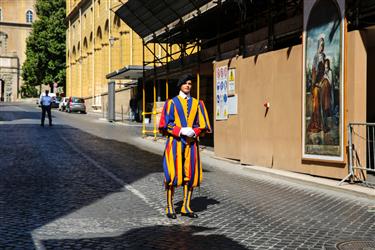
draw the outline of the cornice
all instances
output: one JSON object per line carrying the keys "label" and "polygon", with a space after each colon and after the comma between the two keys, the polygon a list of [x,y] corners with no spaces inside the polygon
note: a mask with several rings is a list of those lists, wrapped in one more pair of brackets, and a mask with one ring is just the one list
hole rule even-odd
{"label": "cornice", "polygon": [[88,3],[92,1],[93,0],[81,0],[70,12],[66,17],[64,21],[66,25],[68,25],[68,21],[74,19],[78,14],[79,16],[79,9],[83,7]]}
{"label": "cornice", "polygon": [[24,27],[28,28],[32,28],[32,24],[30,23],[22,23],[8,22],[4,22],[0,21],[0,25],[9,26]]}

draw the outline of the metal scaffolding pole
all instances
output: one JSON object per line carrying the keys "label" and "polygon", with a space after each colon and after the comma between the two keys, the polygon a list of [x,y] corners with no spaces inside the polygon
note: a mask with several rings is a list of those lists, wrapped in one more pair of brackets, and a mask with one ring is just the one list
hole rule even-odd
{"label": "metal scaffolding pole", "polygon": [[145,52],[144,48],[145,44],[143,39],[142,38],[143,48],[143,70],[142,87],[142,135],[144,138],[146,134],[145,119],[145,62]]}

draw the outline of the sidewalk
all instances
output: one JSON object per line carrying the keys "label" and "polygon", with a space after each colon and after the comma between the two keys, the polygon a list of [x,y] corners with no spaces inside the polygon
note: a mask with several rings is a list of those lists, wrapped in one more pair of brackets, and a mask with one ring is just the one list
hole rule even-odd
{"label": "sidewalk", "polygon": [[[335,180],[327,178],[313,176],[305,174],[281,170],[258,166],[251,166],[241,164],[237,161],[222,158],[215,156],[212,148],[203,148],[201,151],[201,156],[203,167],[206,166],[219,169],[226,172],[231,173],[248,176],[258,175],[262,178],[274,178],[306,186],[315,187],[342,193],[375,201],[375,189],[362,186],[358,184],[350,184],[346,182],[339,186],[340,180]],[[164,153],[165,141],[164,137],[158,137],[155,142],[153,136],[142,137],[141,128],[142,130],[142,124],[125,120],[123,123],[121,120],[109,124],[127,129],[137,130],[137,136],[132,136],[126,140],[126,142],[143,149],[161,155]],[[90,113],[89,114],[94,120],[108,121],[102,117],[102,113]],[[153,127],[153,123],[146,124],[147,129]]]}
{"label": "sidewalk", "polygon": [[[251,176],[256,175],[260,175],[264,177],[271,177],[299,184],[326,189],[344,194],[372,200],[375,202],[375,189],[362,186],[355,184],[350,184],[346,182],[339,186],[340,180],[336,180],[299,173],[282,170],[267,168],[267,167],[243,165],[236,161],[218,157],[211,150],[203,149],[201,151],[201,156],[203,167],[208,166],[219,169],[225,172]],[[164,141],[162,138],[155,141],[150,136],[145,138],[134,138],[131,143],[148,151],[162,155],[164,151]]]}

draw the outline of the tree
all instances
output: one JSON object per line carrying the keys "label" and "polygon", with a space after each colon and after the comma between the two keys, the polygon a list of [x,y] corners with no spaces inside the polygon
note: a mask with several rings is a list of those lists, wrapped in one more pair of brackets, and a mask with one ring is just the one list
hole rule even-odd
{"label": "tree", "polygon": [[21,95],[22,98],[34,97],[38,97],[38,90],[33,86],[28,85],[24,84],[26,85],[21,86],[21,91],[20,89]]}
{"label": "tree", "polygon": [[65,0],[36,0],[36,12],[38,19],[32,24],[32,31],[26,42],[26,59],[22,67],[22,76],[26,85],[35,86],[43,84],[52,86],[54,82],[58,82],[58,86],[63,86],[65,89],[65,77],[66,73],[65,68],[65,44],[66,40],[65,35],[65,26],[64,21],[66,13],[66,4]]}

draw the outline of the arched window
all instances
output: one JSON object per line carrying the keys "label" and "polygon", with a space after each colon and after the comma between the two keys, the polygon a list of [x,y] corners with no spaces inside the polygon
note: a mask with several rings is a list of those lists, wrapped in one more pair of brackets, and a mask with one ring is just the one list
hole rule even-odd
{"label": "arched window", "polygon": [[32,23],[33,21],[33,12],[30,10],[29,9],[26,13],[26,22],[28,23]]}
{"label": "arched window", "polygon": [[102,33],[100,25],[97,29],[97,33],[96,37],[100,40],[102,39]]}
{"label": "arched window", "polygon": [[84,39],[83,46],[84,52],[86,52],[88,47],[88,44],[86,36]]}
{"label": "arched window", "polygon": [[73,62],[74,63],[76,59],[77,54],[76,56],[76,50],[75,46],[73,46],[72,53],[71,64]]}
{"label": "arched window", "polygon": [[114,23],[114,28],[117,32],[118,30],[121,26],[121,21],[119,17],[117,16],[115,16],[114,18],[113,25]]}
{"label": "arched window", "polygon": [[79,41],[77,47],[77,51],[78,61],[80,59],[81,51],[80,42]]}

